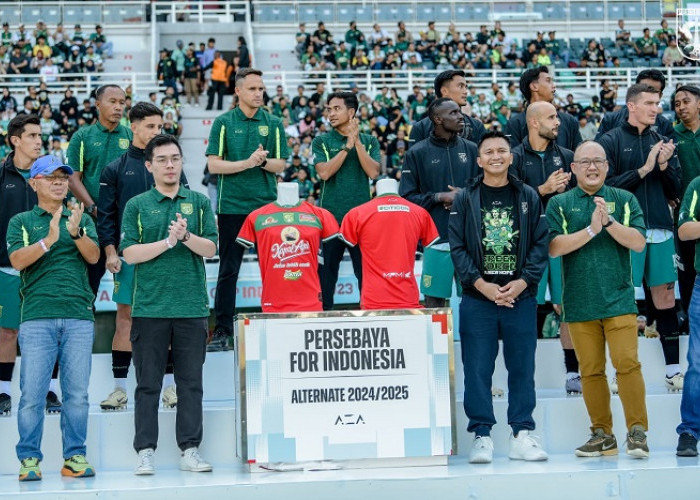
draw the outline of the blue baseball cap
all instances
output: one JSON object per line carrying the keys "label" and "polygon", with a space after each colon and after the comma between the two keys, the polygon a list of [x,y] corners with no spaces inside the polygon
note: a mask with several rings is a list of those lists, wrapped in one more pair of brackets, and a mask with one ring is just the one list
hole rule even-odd
{"label": "blue baseball cap", "polygon": [[62,169],[71,176],[74,172],[72,168],[62,162],[57,158],[51,155],[46,155],[37,159],[32,166],[30,172],[30,177],[35,178],[38,176],[43,176],[52,174],[55,170]]}

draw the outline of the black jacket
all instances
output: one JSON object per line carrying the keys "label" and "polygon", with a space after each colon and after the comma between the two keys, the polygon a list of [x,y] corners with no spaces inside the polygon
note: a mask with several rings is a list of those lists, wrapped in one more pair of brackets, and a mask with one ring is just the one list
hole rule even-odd
{"label": "black jacket", "polygon": [[[629,117],[629,112],[627,106],[623,106],[620,110],[610,113],[606,113],[603,118],[598,129],[596,137],[596,141],[609,131],[627,122]],[[655,124],[652,128],[664,137],[669,138],[673,137],[673,124],[666,118],[660,114],[658,114],[656,120]]]}
{"label": "black jacket", "polygon": [[[510,173],[535,189],[539,195],[538,187],[546,182],[550,175],[561,168],[565,172],[571,172],[570,166],[574,155],[572,151],[550,141],[543,158],[533,150],[529,142],[527,135],[522,143],[512,150],[513,162],[509,169]],[[544,207],[555,193],[541,196]],[[572,176],[568,188],[575,186],[575,177]]]}
{"label": "black jacket", "polygon": [[[138,149],[132,143],[125,154],[105,166],[100,177],[100,187],[98,201],[97,229],[100,246],[105,247],[109,245],[113,245],[118,248],[120,243],[121,225],[123,212],[126,204],[130,199],[151,189],[154,185],[153,175],[146,169],[144,150]],[[189,188],[186,177],[183,170],[180,180],[181,184]]]}
{"label": "black jacket", "polygon": [[[582,142],[578,120],[568,113],[559,109],[557,113],[560,123],[559,130],[556,143],[561,146],[572,151]],[[504,131],[505,135],[509,137],[512,148],[517,148],[528,135],[528,131],[526,119],[526,111],[521,113],[513,114],[507,123]]]}
{"label": "black jacket", "polygon": [[0,247],[0,267],[11,267],[10,261],[7,251],[6,238],[9,221],[15,215],[32,209],[38,202],[36,194],[29,184],[17,170],[13,162],[14,156],[14,152],[9,154],[6,160],[0,167],[0,235],[2,239]]}
{"label": "black jacket", "polygon": [[[465,125],[461,135],[465,139],[478,144],[482,137],[486,132],[485,128],[482,122],[470,116],[463,114]],[[429,117],[425,117],[412,126],[409,138],[409,147],[414,145],[414,144],[431,136],[435,127]]]}
{"label": "black jacket", "polygon": [[447,232],[449,213],[441,202],[436,201],[434,195],[439,192],[449,191],[448,185],[461,188],[465,187],[470,179],[478,175],[479,169],[476,159],[478,155],[476,145],[469,141],[460,137],[453,138],[449,143],[432,135],[429,139],[420,142],[407,151],[403,164],[399,190],[399,194],[410,201],[428,210],[438,230],[441,242],[447,241]]}
{"label": "black jacket", "polygon": [[666,139],[648,126],[640,135],[636,127],[631,126],[627,121],[615,128],[597,140],[605,150],[609,165],[606,184],[632,192],[637,198],[644,213],[644,221],[647,229],[674,229],[674,223],[668,203],[681,197],[681,173],[676,154],[669,161],[666,170],[661,171],[657,164],[654,169],[642,179],[637,171],[646,162],[650,149],[661,140]]}
{"label": "black jacket", "polygon": [[[455,200],[449,216],[449,239],[451,254],[455,270],[459,276],[464,293],[480,298],[485,298],[473,285],[482,276],[483,262],[481,205],[481,187],[483,180],[483,174],[471,181],[469,185],[459,193]],[[548,227],[540,198],[535,190],[510,174],[508,179],[515,192],[515,205],[518,209],[519,219],[519,229],[517,267],[515,279],[523,279],[527,284],[527,288],[520,296],[535,296],[548,261],[548,250],[549,244]]]}

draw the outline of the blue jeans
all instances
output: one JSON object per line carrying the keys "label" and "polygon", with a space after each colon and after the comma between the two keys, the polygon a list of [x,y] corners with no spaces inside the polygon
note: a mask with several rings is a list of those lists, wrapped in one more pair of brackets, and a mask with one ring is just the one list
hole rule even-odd
{"label": "blue jeans", "polygon": [[689,336],[689,342],[687,358],[688,362],[688,368],[685,375],[681,405],[681,423],[677,428],[678,434],[687,433],[692,434],[696,439],[700,438],[700,322],[700,274],[696,277],[688,312],[690,329]]}
{"label": "blue jeans", "polygon": [[508,422],[515,436],[521,430],[534,430],[535,424],[532,416],[536,403],[534,375],[537,338],[536,315],[537,304],[535,297],[529,296],[518,299],[513,308],[499,306],[485,299],[480,299],[464,294],[460,306],[460,327],[462,358],[464,369],[464,409],[469,421],[467,430],[479,436],[488,436],[495,420],[491,390],[493,373],[499,346],[499,335],[503,342],[505,366],[508,372]]}
{"label": "blue jeans", "polygon": [[86,450],[85,445],[89,405],[88,400],[88,387],[90,375],[94,334],[94,321],[71,319],[41,319],[22,322],[19,329],[19,342],[22,360],[20,375],[20,384],[21,394],[18,413],[18,427],[20,439],[16,447],[16,452],[19,460],[31,457],[44,459],[40,449],[43,431],[45,401],[54,364],[58,358],[63,405],[60,417],[63,445],[63,457],[67,459],[76,454],[85,454]]}

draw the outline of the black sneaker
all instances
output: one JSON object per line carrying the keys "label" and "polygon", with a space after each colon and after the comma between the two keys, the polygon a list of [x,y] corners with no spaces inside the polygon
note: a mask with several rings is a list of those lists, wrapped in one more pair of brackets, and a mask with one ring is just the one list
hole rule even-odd
{"label": "black sneaker", "polygon": [[4,393],[0,393],[0,416],[9,416],[11,413],[11,409],[12,405],[11,402],[11,398],[8,394]]}
{"label": "black sneaker", "polygon": [[62,411],[62,404],[57,395],[52,391],[48,391],[46,398],[46,412],[50,414],[59,413]]}
{"label": "black sneaker", "polygon": [[697,448],[698,440],[694,436],[688,433],[683,433],[679,436],[678,443],[676,453],[677,456],[686,457],[698,457],[698,452]]}
{"label": "black sneaker", "polygon": [[216,352],[227,351],[231,349],[229,342],[229,338],[231,338],[231,334],[226,330],[221,328],[217,328],[207,346],[207,352]]}

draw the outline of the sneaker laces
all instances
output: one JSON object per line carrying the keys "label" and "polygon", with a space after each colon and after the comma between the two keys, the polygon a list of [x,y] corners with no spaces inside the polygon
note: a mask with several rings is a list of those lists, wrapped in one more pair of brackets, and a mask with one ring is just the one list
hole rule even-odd
{"label": "sneaker laces", "polygon": [[191,458],[192,459],[198,464],[202,463],[204,461],[201,456],[200,456],[197,448],[190,448],[184,452],[184,456],[187,458]]}
{"label": "sneaker laces", "polygon": [[77,454],[79,455],[74,455],[68,460],[79,464],[86,464],[88,463],[84,455],[81,455]]}
{"label": "sneaker laces", "polygon": [[140,467],[153,467],[154,450],[148,449],[139,453]]}
{"label": "sneaker laces", "polygon": [[646,438],[645,432],[640,428],[634,428],[629,434],[630,441],[631,440],[637,442],[643,442]]}
{"label": "sneaker laces", "polygon": [[474,444],[474,448],[481,449],[489,449],[493,450],[494,446],[492,440],[487,436],[480,436],[475,439]]}
{"label": "sneaker laces", "polygon": [[524,436],[523,441],[525,445],[533,447],[540,448],[541,448],[541,446],[539,442],[540,437],[532,434],[531,435],[528,431],[527,435]]}

